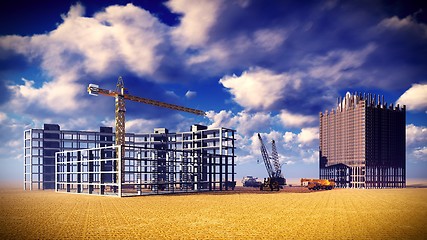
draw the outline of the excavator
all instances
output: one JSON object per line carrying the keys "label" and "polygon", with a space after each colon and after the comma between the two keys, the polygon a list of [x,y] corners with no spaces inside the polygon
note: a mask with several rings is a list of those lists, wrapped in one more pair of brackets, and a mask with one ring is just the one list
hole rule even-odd
{"label": "excavator", "polygon": [[[269,177],[264,179],[264,182],[260,185],[260,190],[268,190],[272,191],[274,190],[278,191],[286,185],[286,180],[281,172],[281,166],[279,161],[278,154],[276,148],[275,142],[273,139],[272,144],[272,156],[270,157],[266,148],[263,142],[261,135],[258,132],[258,137],[261,144],[260,148],[262,156]],[[273,162],[273,166],[272,167],[271,161]],[[273,168],[274,165],[274,170]]]}
{"label": "excavator", "polygon": [[301,178],[301,186],[305,186],[308,187],[309,190],[322,190],[320,189],[327,190],[333,190],[331,189],[335,188],[335,183],[333,180],[321,179],[313,179]]}

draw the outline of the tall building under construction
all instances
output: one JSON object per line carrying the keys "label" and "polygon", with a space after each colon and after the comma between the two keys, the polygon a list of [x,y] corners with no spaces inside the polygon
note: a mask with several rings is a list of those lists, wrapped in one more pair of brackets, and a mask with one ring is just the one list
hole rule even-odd
{"label": "tall building under construction", "polygon": [[401,188],[406,186],[406,156],[405,143],[406,107],[392,104],[388,105],[384,100],[384,96],[380,97],[375,95],[358,93],[353,94],[347,93],[344,98],[339,98],[335,110],[319,114],[320,122],[319,136],[320,144],[319,153],[320,179],[334,179],[338,187],[357,188]]}

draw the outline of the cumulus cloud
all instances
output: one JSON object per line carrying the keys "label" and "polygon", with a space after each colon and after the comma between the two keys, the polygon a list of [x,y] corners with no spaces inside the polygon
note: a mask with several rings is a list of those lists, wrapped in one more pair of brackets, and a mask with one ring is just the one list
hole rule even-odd
{"label": "cumulus cloud", "polygon": [[319,132],[319,128],[317,127],[313,127],[311,128],[302,128],[300,133],[297,136],[298,142],[305,145],[309,144],[318,139]]}
{"label": "cumulus cloud", "polygon": [[251,113],[243,111],[236,114],[234,114],[230,111],[221,110],[219,113],[212,111],[207,112],[207,116],[210,120],[212,125],[208,126],[212,128],[223,127],[232,128],[237,130],[237,132],[244,135],[251,134],[256,131],[266,127],[270,126],[271,122],[271,118],[269,114],[264,113],[260,112],[255,113]]}
{"label": "cumulus cloud", "polygon": [[415,149],[413,153],[413,154],[415,157],[415,158],[423,161],[427,161],[427,147],[421,147],[416,149]]}
{"label": "cumulus cloud", "polygon": [[236,154],[240,157],[239,164],[255,161],[260,154],[260,143],[258,137],[259,132],[263,140],[269,151],[271,151],[271,141],[275,140],[279,155],[282,162],[288,162],[297,163],[301,162],[308,163],[313,163],[317,161],[318,155],[316,155],[317,147],[318,131],[318,127],[306,128],[302,128],[296,133],[288,131],[284,133],[279,130],[272,130],[265,132],[266,129],[273,128],[276,123],[274,119],[279,117],[260,112],[256,113],[251,113],[243,111],[235,115],[230,111],[223,110],[219,112],[209,111],[207,115],[211,122],[210,127],[226,127],[236,129],[236,143],[237,145]]}
{"label": "cumulus cloud", "polygon": [[143,119],[133,119],[126,122],[126,131],[137,133],[152,132],[154,128],[163,127],[159,125],[161,124],[160,120],[155,119],[151,120]]}
{"label": "cumulus cloud", "polygon": [[197,93],[198,92],[188,90],[185,95],[186,98],[190,99],[196,97]]}
{"label": "cumulus cloud", "polygon": [[[304,104],[304,107],[300,107],[296,110],[293,105],[286,105],[293,110],[301,111],[331,102],[330,95],[326,94],[334,91],[337,86],[348,84],[348,80],[352,80],[357,86],[364,81],[358,79],[360,68],[365,63],[367,58],[376,48],[376,44],[368,44],[364,48],[356,50],[348,50],[344,49],[332,50],[323,55],[313,56],[309,56],[299,62],[304,63],[304,67],[293,71],[277,73],[270,69],[258,67],[250,68],[239,76],[235,75],[228,75],[221,78],[219,82],[231,93],[235,102],[247,109],[264,110],[283,109],[282,106],[289,102]],[[296,118],[304,115],[291,116],[286,110],[281,116],[281,120],[291,126],[301,126],[305,124],[313,123],[315,118],[308,116],[298,119],[303,123],[298,123]]]}
{"label": "cumulus cloud", "polygon": [[295,133],[291,132],[285,132],[284,136],[283,136],[285,143],[288,143],[293,141],[297,136]]}
{"label": "cumulus cloud", "polygon": [[396,16],[384,19],[378,24],[378,27],[383,29],[400,30],[405,29],[414,31],[420,33],[422,37],[427,38],[427,25],[423,23],[417,23],[413,16],[409,15],[402,19]]}
{"label": "cumulus cloud", "polygon": [[7,117],[6,113],[0,112],[0,124],[1,124],[6,121]]}
{"label": "cumulus cloud", "polygon": [[[283,153],[281,146],[281,145],[282,134],[277,131],[273,130],[267,133],[263,132],[264,133],[260,133],[260,135],[264,144],[268,151],[270,155],[272,150],[272,146],[271,144],[274,139],[277,148],[278,154]],[[254,155],[261,155],[260,149],[261,145],[261,143],[258,136],[258,133],[253,133],[252,137],[250,138],[251,142],[251,144],[250,153]]]}
{"label": "cumulus cloud", "polygon": [[228,89],[233,96],[235,101],[242,106],[249,109],[260,109],[267,110],[273,107],[277,102],[285,97],[287,91],[293,91],[299,88],[300,84],[300,80],[297,77],[296,79],[286,73],[282,74],[277,74],[270,70],[262,68],[251,68],[250,70],[243,72],[240,77],[235,75],[222,77],[219,82],[226,88]]}
{"label": "cumulus cloud", "polygon": [[[310,164],[318,162],[318,152],[317,147],[313,144],[317,138],[317,130],[313,128],[309,128],[305,129],[303,128],[298,134],[290,132],[286,132],[284,135],[279,132],[274,130],[267,133],[261,133],[264,143],[270,153],[271,149],[271,141],[275,139],[278,152],[282,163],[289,162],[290,164],[301,163],[301,162]],[[255,155],[259,154],[260,144],[256,132],[251,138],[251,153]]]}
{"label": "cumulus cloud", "polygon": [[209,37],[209,30],[215,23],[219,13],[219,11],[222,1],[196,0],[189,1],[187,0],[173,0],[165,4],[170,8],[172,12],[183,14],[180,25],[173,30],[172,34],[179,46],[183,47],[198,46],[206,43]]}
{"label": "cumulus cloud", "polygon": [[87,105],[86,101],[82,99],[77,99],[77,96],[84,94],[84,87],[78,84],[66,81],[60,81],[64,78],[59,78],[58,81],[45,82],[42,87],[38,88],[34,86],[34,81],[21,78],[25,85],[15,85],[9,86],[9,89],[13,95],[13,96],[8,107],[9,108],[16,112],[24,112],[28,109],[33,107],[36,108],[46,108],[55,113],[66,114],[70,114],[78,109]]}
{"label": "cumulus cloud", "polygon": [[9,87],[12,92],[12,104],[17,109],[24,109],[33,106],[48,109],[56,113],[69,113],[85,106],[85,102],[78,98],[84,93],[85,86],[79,82],[83,75],[94,74],[100,77],[115,73],[120,66],[126,68],[137,75],[151,74],[156,70],[162,55],[158,53],[157,49],[164,39],[165,26],[161,23],[147,11],[130,4],[123,6],[110,6],[103,11],[95,14],[93,18],[83,17],[84,7],[78,4],[71,7],[68,13],[63,16],[63,22],[54,30],[46,34],[34,35],[30,37],[12,36],[0,37],[0,48],[11,50],[23,55],[28,59],[40,58],[42,68],[47,74],[48,78],[41,87],[36,87],[33,81],[24,80],[25,85],[13,85]]}
{"label": "cumulus cloud", "polygon": [[289,127],[302,127],[300,126],[310,125],[317,121],[317,117],[312,116],[308,116],[300,114],[294,114],[286,110],[282,110],[279,116],[280,116],[280,119],[284,126]]}
{"label": "cumulus cloud", "polygon": [[302,128],[301,131],[297,136],[298,141],[303,144],[307,144],[313,142],[313,141],[318,139],[318,134],[319,129],[316,127],[312,127],[314,128]]}
{"label": "cumulus cloud", "polygon": [[427,127],[421,126],[415,126],[414,124],[410,124],[406,126],[406,142],[408,147],[416,146],[418,144],[427,144]]}
{"label": "cumulus cloud", "polygon": [[307,152],[303,152],[303,156],[305,157],[302,158],[303,162],[308,163],[317,163],[319,158],[319,152],[317,151],[305,151]]}
{"label": "cumulus cloud", "polygon": [[407,91],[400,96],[396,103],[400,104],[401,105],[406,105],[407,109],[410,110],[427,110],[427,84],[413,84]]}
{"label": "cumulus cloud", "polygon": [[427,161],[427,127],[423,126],[417,126],[413,124],[410,124],[406,126],[406,145],[407,153],[409,157],[408,158],[413,161]]}
{"label": "cumulus cloud", "polygon": [[[8,36],[1,38],[0,45],[4,48],[14,50],[29,57],[40,56],[42,60],[42,67],[55,77],[71,66],[78,64],[81,71],[104,75],[116,69],[115,65],[119,62],[124,64],[127,68],[139,75],[152,73],[156,69],[161,57],[156,51],[156,47],[163,42],[166,27],[147,11],[130,4],[123,6],[111,6],[96,14],[92,18],[84,17],[84,7],[78,4],[71,7],[69,12],[63,18],[63,22],[53,31],[47,34],[37,35],[30,37]],[[144,59],[142,65],[140,59]]]}

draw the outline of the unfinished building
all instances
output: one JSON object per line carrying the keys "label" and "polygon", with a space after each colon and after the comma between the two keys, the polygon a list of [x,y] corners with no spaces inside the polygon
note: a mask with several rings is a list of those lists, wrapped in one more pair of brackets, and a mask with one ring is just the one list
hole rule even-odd
{"label": "unfinished building", "polygon": [[357,93],[353,94],[347,93],[345,97],[338,99],[337,108],[331,112],[319,113],[320,123],[319,136],[320,146],[319,150],[320,178],[325,179],[333,179],[338,187],[357,188],[401,188],[406,186],[406,165],[405,134],[406,116],[405,106],[399,106],[387,105],[383,97],[370,94]]}
{"label": "unfinished building", "polygon": [[[43,129],[30,129],[25,131],[25,160],[24,189],[55,189],[60,192],[80,193],[123,196],[202,191],[230,190],[234,189],[235,179],[235,154],[234,139],[235,130],[224,128],[209,129],[205,126],[194,124],[189,132],[171,133],[165,128],[156,128],[153,133],[126,133],[126,143],[124,149],[114,145],[114,134],[111,127],[101,127],[99,132],[61,130],[58,124],[45,124]],[[124,150],[126,154],[117,153]]]}

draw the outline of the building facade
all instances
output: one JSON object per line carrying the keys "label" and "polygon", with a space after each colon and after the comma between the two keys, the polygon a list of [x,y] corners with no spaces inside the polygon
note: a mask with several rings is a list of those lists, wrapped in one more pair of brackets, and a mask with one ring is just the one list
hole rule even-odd
{"label": "building facade", "polygon": [[353,94],[347,93],[345,97],[338,99],[337,109],[319,114],[320,121],[319,138],[319,149],[320,179],[334,179],[338,187],[361,188],[400,188],[406,186],[406,110],[405,106],[399,106],[387,105],[383,97],[370,94],[357,93]]}
{"label": "building facade", "polygon": [[150,193],[187,191],[212,190],[228,190],[228,185],[224,183],[234,182],[235,169],[234,140],[235,130],[224,128],[209,129],[205,126],[199,125],[193,125],[189,132],[171,133],[166,128],[157,128],[151,133],[126,133],[125,157],[122,162],[125,166],[124,171],[119,173],[116,166],[119,161],[115,159],[117,150],[114,146],[114,134],[111,127],[101,127],[99,132],[91,131],[78,131],[60,130],[60,126],[56,124],[45,124],[43,129],[30,129],[25,131],[24,180],[24,189],[55,189],[60,190],[91,193],[96,190],[99,194],[104,193],[107,185],[115,189],[117,185],[117,174],[123,174],[123,180],[120,184],[127,185],[127,189],[136,188],[140,196],[146,188]]}

